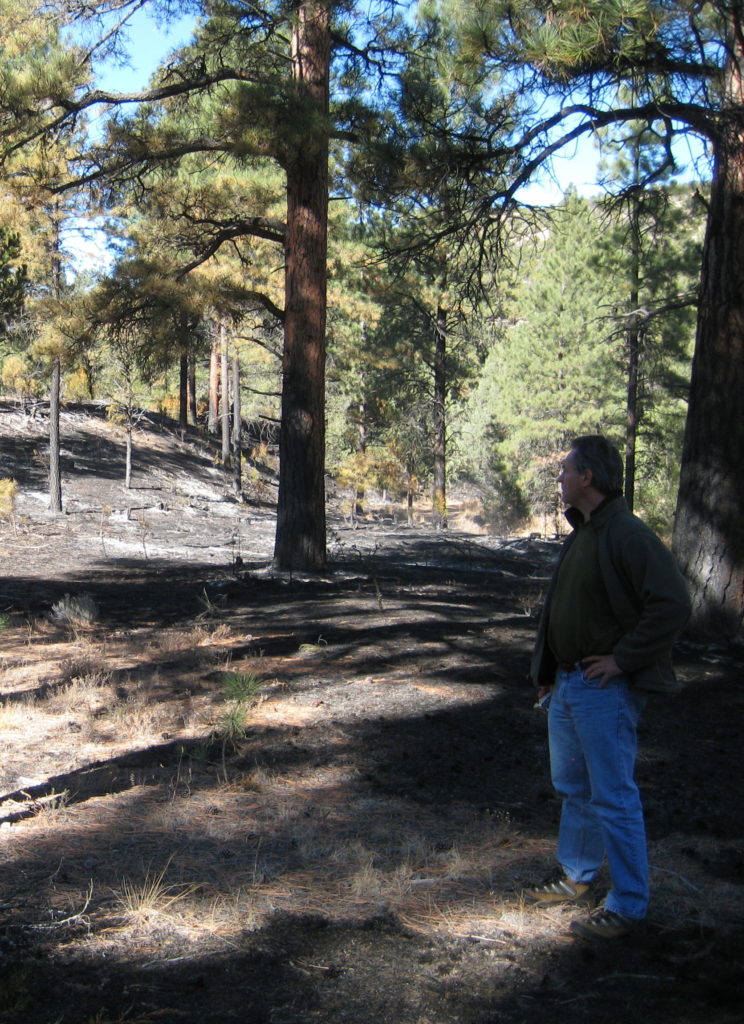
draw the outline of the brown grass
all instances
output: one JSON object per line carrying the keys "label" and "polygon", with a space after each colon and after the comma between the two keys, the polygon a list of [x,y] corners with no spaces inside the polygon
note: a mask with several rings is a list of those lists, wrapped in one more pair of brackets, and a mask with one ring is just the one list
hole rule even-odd
{"label": "brown grass", "polygon": [[[0,708],[0,735],[7,751],[4,792],[28,788],[19,777],[39,781],[131,751],[173,740],[195,744],[192,754],[139,782],[134,768],[126,786],[79,800],[74,783],[45,797],[0,804],[3,812],[24,807],[32,815],[3,831],[6,861],[24,863],[34,886],[22,892],[7,878],[0,896],[24,905],[24,914],[86,919],[86,936],[70,941],[84,943],[87,953],[141,957],[167,935],[187,950],[238,948],[277,911],[319,915],[330,921],[361,920],[383,912],[393,914],[413,932],[435,938],[476,938],[499,951],[508,940],[564,942],[569,911],[525,909],[517,896],[522,879],[551,860],[554,839],[521,836],[505,812],[488,820],[457,804],[447,815],[402,796],[372,796],[358,785],[354,766],[333,762],[320,768],[309,760],[286,770],[270,765],[271,737],[276,730],[308,729],[326,722],[325,750],[344,741],[343,720],[330,725],[328,704],[295,699],[302,691],[282,680],[302,680],[303,666],[335,655],[324,642],[282,658],[252,657],[233,665],[229,645],[246,633],[238,621],[209,629],[201,621],[193,629],[65,638],[44,626],[34,638],[19,628],[10,636],[2,674],[7,703]],[[679,871],[679,841],[672,838],[653,847],[656,919],[705,925],[744,913],[742,887],[709,881],[702,869]],[[255,672],[267,681],[263,703],[246,710],[248,725],[263,742],[246,764],[247,745],[238,741],[223,759],[206,745],[226,707],[215,665]],[[421,681],[416,690],[436,707],[474,699],[467,689]],[[376,676],[353,684],[375,689]],[[339,695],[351,681],[338,678]]]}

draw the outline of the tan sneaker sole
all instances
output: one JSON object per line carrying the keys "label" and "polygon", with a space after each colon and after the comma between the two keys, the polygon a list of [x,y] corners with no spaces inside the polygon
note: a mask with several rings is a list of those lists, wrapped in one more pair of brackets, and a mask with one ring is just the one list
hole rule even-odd
{"label": "tan sneaker sole", "polygon": [[573,904],[584,905],[592,902],[592,884],[574,883],[566,879],[522,891],[522,896],[525,902],[532,905]]}

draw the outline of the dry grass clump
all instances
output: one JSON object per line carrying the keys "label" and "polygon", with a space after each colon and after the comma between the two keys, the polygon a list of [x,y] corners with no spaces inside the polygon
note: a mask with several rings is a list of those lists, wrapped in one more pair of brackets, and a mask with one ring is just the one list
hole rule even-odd
{"label": "dry grass clump", "polygon": [[220,648],[234,640],[235,634],[231,626],[223,622],[215,624],[197,621],[189,629],[160,630],[153,638],[152,645],[154,649],[164,652],[190,652],[194,658],[194,664],[208,664],[225,656]]}
{"label": "dry grass clump", "polygon": [[128,920],[146,921],[154,915],[165,913],[197,891],[198,886],[191,883],[167,883],[166,878],[173,857],[171,856],[159,872],[154,872],[148,867],[140,880],[123,878],[118,889],[114,894],[117,904]]}
{"label": "dry grass clump", "polygon": [[67,816],[67,811],[71,796],[69,790],[64,790],[58,793],[53,791],[49,796],[41,798],[34,802],[34,812],[37,822],[41,828],[51,828],[65,820]]}
{"label": "dry grass clump", "polygon": [[72,716],[74,727],[81,735],[81,739],[88,740],[100,738],[96,723],[107,711],[115,701],[115,693],[111,674],[99,660],[91,658],[78,659],[72,658],[62,664],[60,682],[52,690],[45,704],[45,712],[59,716]]}
{"label": "dry grass clump", "polygon": [[83,682],[90,688],[102,685],[110,681],[111,673],[102,659],[91,655],[82,657],[71,657],[63,661],[60,667],[61,683]]}
{"label": "dry grass clump", "polygon": [[166,709],[143,700],[136,695],[132,695],[114,705],[107,718],[108,723],[114,728],[117,741],[135,740],[140,741],[159,735],[170,721],[170,716]]}
{"label": "dry grass clump", "polygon": [[33,716],[36,699],[33,694],[26,694],[22,699],[0,703],[0,731],[7,730],[16,730],[22,728],[29,720]]}

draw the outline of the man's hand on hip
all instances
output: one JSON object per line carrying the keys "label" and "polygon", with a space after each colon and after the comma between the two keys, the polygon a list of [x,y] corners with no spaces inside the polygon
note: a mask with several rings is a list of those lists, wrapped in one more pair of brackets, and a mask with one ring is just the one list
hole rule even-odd
{"label": "man's hand on hip", "polygon": [[613,654],[606,655],[586,656],[581,662],[585,677],[588,679],[600,679],[599,688],[604,688],[612,678],[623,674],[616,661]]}

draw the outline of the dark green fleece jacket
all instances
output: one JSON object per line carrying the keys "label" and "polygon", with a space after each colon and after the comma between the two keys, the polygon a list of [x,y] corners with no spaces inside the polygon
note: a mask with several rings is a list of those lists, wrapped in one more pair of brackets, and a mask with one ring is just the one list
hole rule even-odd
{"label": "dark green fleece jacket", "polygon": [[[631,513],[624,498],[618,496],[605,500],[592,514],[588,523],[597,533],[597,552],[601,576],[621,634],[612,651],[592,652],[598,654],[613,654],[618,665],[638,689],[666,692],[679,688],[672,668],[671,649],[690,615],[690,603],[685,581],[671,553],[648,526]],[[575,538],[575,529],[584,519],[577,509],[569,508],[566,515],[574,530],[565,541],[547,593],[539,625],[530,673],[531,680],[538,687],[553,684],[556,662],[547,642],[551,598],[560,564]]]}

